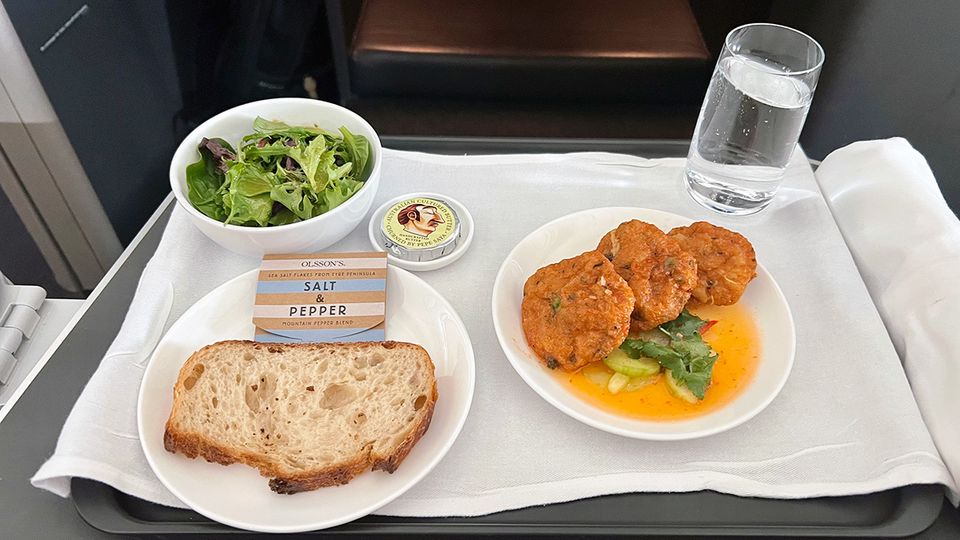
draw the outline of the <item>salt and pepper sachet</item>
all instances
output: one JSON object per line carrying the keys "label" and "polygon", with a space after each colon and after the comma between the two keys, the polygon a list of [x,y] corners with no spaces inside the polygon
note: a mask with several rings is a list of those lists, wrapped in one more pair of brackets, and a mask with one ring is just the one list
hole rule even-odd
{"label": "salt and pepper sachet", "polygon": [[351,253],[328,253],[264,255],[259,274],[253,321],[256,327],[255,341],[270,343],[342,342],[379,341],[385,340],[385,321],[387,260],[385,252],[355,252]]}

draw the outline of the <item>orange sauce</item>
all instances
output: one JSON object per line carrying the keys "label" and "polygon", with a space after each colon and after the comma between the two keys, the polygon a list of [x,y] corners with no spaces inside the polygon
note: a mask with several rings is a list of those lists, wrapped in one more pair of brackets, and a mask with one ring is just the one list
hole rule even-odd
{"label": "orange sauce", "polygon": [[757,329],[753,319],[746,309],[738,305],[728,306],[702,306],[690,311],[703,319],[719,321],[702,336],[719,355],[713,369],[712,380],[703,400],[696,404],[690,404],[671,395],[668,391],[663,373],[657,383],[632,392],[622,391],[616,394],[609,393],[605,386],[600,386],[587,379],[582,373],[557,373],[558,378],[579,397],[599,408],[622,415],[645,420],[680,420],[702,415],[720,408],[730,402],[747,387],[755,373],[760,353]]}

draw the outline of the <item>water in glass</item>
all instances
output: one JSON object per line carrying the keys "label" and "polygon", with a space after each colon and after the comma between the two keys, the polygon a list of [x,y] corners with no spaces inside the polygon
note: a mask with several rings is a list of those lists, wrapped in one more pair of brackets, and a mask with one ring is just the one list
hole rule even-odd
{"label": "water in glass", "polygon": [[812,98],[812,91],[803,79],[789,76],[790,69],[764,58],[741,54],[723,58],[718,62],[705,99],[689,152],[686,176],[687,187],[693,197],[706,206],[729,214],[749,214],[760,210],[772,200],[783,177],[785,168],[794,150]]}

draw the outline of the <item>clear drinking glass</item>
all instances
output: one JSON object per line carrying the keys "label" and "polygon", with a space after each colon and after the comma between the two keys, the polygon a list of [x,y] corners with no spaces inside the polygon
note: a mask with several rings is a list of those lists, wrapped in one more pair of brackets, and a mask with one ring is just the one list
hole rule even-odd
{"label": "clear drinking glass", "polygon": [[689,150],[685,181],[688,192],[700,204],[723,213],[740,215],[758,212],[771,202],[781,184],[786,166],[795,148],[811,102],[824,58],[823,49],[815,40],[800,31],[779,25],[759,23],[738,27],[728,34],[708,88]]}

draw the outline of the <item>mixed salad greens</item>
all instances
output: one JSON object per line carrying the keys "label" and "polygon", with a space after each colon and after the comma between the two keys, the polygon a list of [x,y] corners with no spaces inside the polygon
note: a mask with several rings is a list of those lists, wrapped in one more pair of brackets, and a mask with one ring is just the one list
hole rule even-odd
{"label": "mixed salad greens", "polygon": [[253,125],[253,133],[243,137],[238,152],[225,140],[218,138],[204,138],[199,145],[200,160],[186,167],[186,179],[189,199],[193,206],[209,217],[228,224],[248,226],[277,226],[306,220],[334,209],[355,194],[363,185],[365,168],[370,162],[370,144],[363,136],[353,134],[344,126],[335,134],[317,127],[294,126],[257,117]]}
{"label": "mixed salad greens", "polygon": [[624,389],[631,391],[653,383],[659,378],[662,368],[665,372],[668,389],[677,397],[692,403],[702,400],[710,383],[713,367],[718,356],[701,336],[717,321],[706,321],[684,310],[675,320],[660,325],[656,330],[644,333],[636,338],[628,338],[620,346],[604,359],[604,364],[616,373],[607,381],[608,389],[614,394]]}

